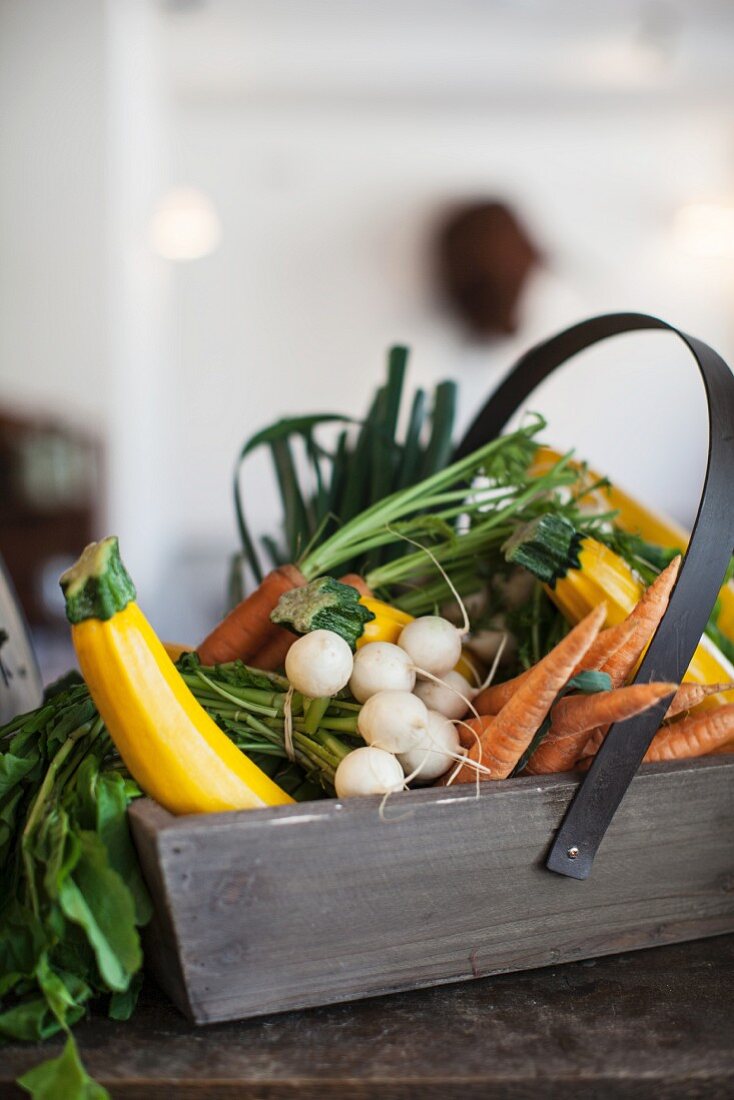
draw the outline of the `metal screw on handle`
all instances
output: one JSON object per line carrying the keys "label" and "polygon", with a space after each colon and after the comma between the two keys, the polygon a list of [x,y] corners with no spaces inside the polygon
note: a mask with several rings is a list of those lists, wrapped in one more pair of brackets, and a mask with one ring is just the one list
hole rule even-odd
{"label": "metal screw on handle", "polygon": [[[734,377],[724,360],[705,343],[687,335],[662,320],[642,313],[606,314],[578,324],[526,352],[483,408],[457,449],[458,459],[500,434],[512,414],[551,372],[581,351],[612,336],[635,331],[662,330],[676,334],[690,351],[702,377],[707,399],[709,434],[707,469],[697,515],[685,559],[667,609],[634,680],[642,684],[654,679],[680,683],[703,633],[734,550],[734,508],[731,503],[731,487],[734,483]],[[643,714],[612,726],[575,795],[554,840],[546,863],[549,870],[577,879],[588,877],[601,841],[667,709],[671,696]]]}

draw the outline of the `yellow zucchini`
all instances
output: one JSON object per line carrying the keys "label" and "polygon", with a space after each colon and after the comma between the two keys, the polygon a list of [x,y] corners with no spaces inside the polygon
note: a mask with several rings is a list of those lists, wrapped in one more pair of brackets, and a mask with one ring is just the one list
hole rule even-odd
{"label": "yellow zucchini", "polygon": [[135,601],[136,591],[120,559],[117,538],[111,537],[88,546],[77,563],[60,578],[80,668],[95,704],[124,762],[143,791],[175,815],[245,809],[291,803],[292,799],[231,742],[194,698]]}

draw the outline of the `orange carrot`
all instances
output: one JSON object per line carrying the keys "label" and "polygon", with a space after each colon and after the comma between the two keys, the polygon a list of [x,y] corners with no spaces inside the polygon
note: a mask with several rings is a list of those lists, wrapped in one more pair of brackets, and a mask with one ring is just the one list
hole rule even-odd
{"label": "orange carrot", "polygon": [[729,740],[725,743],[710,750],[710,755],[723,754],[734,754],[734,741]]}
{"label": "orange carrot", "polygon": [[526,682],[532,670],[530,667],[511,679],[498,684],[491,684],[480,693],[474,700],[474,706],[481,715],[496,715],[507,704],[522,684]]}
{"label": "orange carrot", "polygon": [[[625,621],[633,626],[633,632],[627,643],[621,646],[600,668],[611,677],[612,688],[618,688],[626,682],[634,671],[646,647],[649,643],[666,610],[672,590],[679,572],[682,559],[678,554],[658,576],[647,589]],[[608,724],[593,731],[581,753],[581,760],[592,757],[596,754],[608,731]]]}
{"label": "orange carrot", "polygon": [[590,759],[597,753],[605,737],[609,727],[601,726],[593,730],[579,755],[579,761]]}
{"label": "orange carrot", "polygon": [[663,617],[668,604],[670,595],[678,575],[682,559],[679,554],[658,576],[646,590],[625,622],[634,624],[634,632],[626,644],[621,646],[601,667],[601,671],[607,672],[611,678],[613,687],[620,687],[628,680]]}
{"label": "orange carrot", "polygon": [[666,725],[657,732],[644,758],[646,762],[695,757],[711,753],[731,740],[734,735],[734,703],[696,715],[691,716]]}
{"label": "orange carrot", "polygon": [[[502,779],[508,776],[532,740],[560,689],[564,686],[598,634],[606,615],[606,604],[601,603],[580,623],[545,657],[533,667],[524,682],[482,733],[480,745],[474,745],[469,752],[469,759],[489,767],[491,775],[480,774],[480,778]],[[475,777],[475,772],[467,762],[457,775],[456,782],[471,782]]]}
{"label": "orange carrot", "polygon": [[589,695],[571,695],[558,701],[551,712],[552,722],[550,728],[528,763],[526,773],[534,775],[565,771],[573,767],[591,731],[598,727],[608,728],[612,723],[624,720],[644,711],[675,691],[677,685],[666,683],[648,683],[635,685]]}
{"label": "orange carrot", "polygon": [[[635,624],[625,620],[621,623],[601,631],[588,651],[574,670],[573,674],[601,669],[606,661],[613,657],[617,651],[629,641],[636,628]],[[527,679],[532,669],[527,669],[513,678],[500,684],[492,684],[481,692],[474,701],[474,706],[480,714],[497,714]]]}
{"label": "orange carrot", "polygon": [[306,579],[294,565],[284,565],[270,572],[255,591],[238,604],[214,629],[199,646],[197,651],[202,664],[209,665],[240,659],[247,662],[257,655],[279,628],[270,621],[270,614],[283,593],[306,584]]}
{"label": "orange carrot", "polygon": [[620,649],[629,642],[636,629],[636,625],[627,618],[620,623],[602,630],[576,669],[575,674],[584,671],[595,671],[602,670],[607,662],[613,659]]}
{"label": "orange carrot", "polygon": [[284,667],[285,659],[291,646],[297,639],[297,635],[286,628],[278,625],[274,630],[266,636],[266,640],[257,653],[250,657],[247,662],[251,667],[265,671],[275,671]]}
{"label": "orange carrot", "polygon": [[372,591],[360,575],[353,573],[349,573],[339,578],[340,582],[354,588],[364,597],[372,597]]}
{"label": "orange carrot", "polygon": [[473,748],[476,744],[475,732],[481,740],[494,718],[492,715],[483,715],[478,718],[469,718],[464,721],[456,723],[456,727],[460,742],[463,748]]}
{"label": "orange carrot", "polygon": [[734,683],[701,684],[685,682],[681,684],[665,716],[666,720],[672,718],[681,713],[692,709],[697,706],[706,698],[713,695],[734,690]]}

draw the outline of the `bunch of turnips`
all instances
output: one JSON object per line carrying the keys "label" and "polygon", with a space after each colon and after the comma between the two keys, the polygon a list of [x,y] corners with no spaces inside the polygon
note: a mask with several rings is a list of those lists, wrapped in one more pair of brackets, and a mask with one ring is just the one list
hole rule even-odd
{"label": "bunch of turnips", "polygon": [[311,699],[332,696],[346,689],[361,706],[356,727],[365,744],[345,757],[336,770],[335,787],[338,797],[384,794],[401,789],[409,781],[428,783],[445,774],[458,761],[463,760],[463,752],[453,718],[460,718],[468,710],[474,689],[456,668],[462,656],[462,631],[444,617],[430,615],[403,624],[395,642],[382,641],[366,642],[353,654],[347,641],[337,632],[320,628],[302,636],[292,643],[285,660],[286,677],[294,690]]}
{"label": "bunch of turnips", "polygon": [[[467,713],[476,690],[456,667],[462,660],[462,643],[470,628],[464,611],[462,628],[435,614],[404,621],[392,633],[395,641],[365,641],[360,635],[354,655],[347,639],[353,636],[342,616],[338,630],[314,629],[293,642],[285,657],[285,675],[293,690],[313,700],[347,690],[361,706],[357,720],[357,731],[366,744],[350,752],[338,766],[334,785],[339,798],[368,794],[386,794],[403,789],[408,782],[428,783],[437,779],[465,757],[454,721]],[[332,581],[329,587],[329,604],[339,603],[342,611],[354,602],[354,595],[339,592],[348,586]],[[299,611],[319,597],[308,584],[297,598]],[[358,603],[368,603],[384,616],[392,614],[389,606],[362,598]],[[294,624],[282,608],[272,616],[280,623]],[[306,625],[314,618],[301,615],[299,624]],[[295,597],[290,593],[282,602],[293,604]]]}

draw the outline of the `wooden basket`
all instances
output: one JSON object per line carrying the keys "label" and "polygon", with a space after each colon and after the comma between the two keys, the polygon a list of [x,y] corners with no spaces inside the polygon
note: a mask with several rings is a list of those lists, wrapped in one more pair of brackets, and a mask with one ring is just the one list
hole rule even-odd
{"label": "wooden basket", "polygon": [[[734,755],[639,767],[667,704],[656,711],[613,726],[586,777],[562,775],[481,784],[406,792],[388,803],[385,821],[378,816],[379,799],[328,800],[273,809],[176,818],[146,799],[130,808],[131,827],[156,911],[146,935],[146,964],[180,1009],[195,1023],[249,1017],[734,931]],[[627,313],[591,319],[530,350],[484,408],[458,450],[464,455],[499,432],[517,406],[551,371],[584,348],[618,333],[648,328],[675,331],[692,351],[705,385],[709,411],[709,461],[699,511],[686,558],[666,614],[640,668],[637,679],[680,681],[703,632],[734,547],[734,513],[729,486],[734,483],[734,378],[725,363],[704,344],[649,316]]]}

